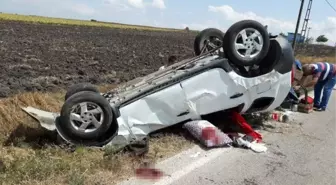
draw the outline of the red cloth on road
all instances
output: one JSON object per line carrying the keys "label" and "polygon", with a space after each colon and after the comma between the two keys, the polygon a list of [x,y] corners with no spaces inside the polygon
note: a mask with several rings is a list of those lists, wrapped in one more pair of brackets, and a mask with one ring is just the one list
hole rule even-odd
{"label": "red cloth on road", "polygon": [[262,141],[262,136],[258,133],[252,129],[252,128],[246,121],[243,116],[242,116],[238,113],[234,111],[233,110],[232,117],[233,121],[234,121],[238,124],[239,124],[243,131],[246,135],[249,135],[255,139],[258,143]]}

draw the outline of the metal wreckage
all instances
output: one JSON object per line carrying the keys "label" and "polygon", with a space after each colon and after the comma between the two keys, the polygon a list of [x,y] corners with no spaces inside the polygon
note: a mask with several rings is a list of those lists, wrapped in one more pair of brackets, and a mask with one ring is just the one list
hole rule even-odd
{"label": "metal wreckage", "polygon": [[267,28],[258,22],[251,20],[243,20],[232,25],[225,33],[215,28],[209,28],[202,31],[195,38],[194,47],[195,57],[180,61],[155,72],[128,82],[109,92],[100,93],[95,86],[85,83],[75,84],[68,89],[63,106],[60,113],[48,112],[31,107],[22,107],[25,112],[36,119],[42,127],[58,134],[63,140],[75,145],[95,146],[100,147],[111,145],[128,145],[142,140],[155,131],[189,120],[200,120],[201,116],[225,110],[234,110],[240,114],[245,114],[270,111],[278,107],[284,100],[290,91],[292,67],[295,60],[292,48],[288,41],[280,35],[276,36],[269,35]]}

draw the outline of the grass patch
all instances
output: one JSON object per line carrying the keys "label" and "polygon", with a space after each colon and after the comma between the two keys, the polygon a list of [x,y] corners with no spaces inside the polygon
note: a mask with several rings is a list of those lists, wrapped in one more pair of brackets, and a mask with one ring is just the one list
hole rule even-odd
{"label": "grass patch", "polygon": [[34,23],[53,24],[70,25],[85,26],[106,27],[111,28],[132,29],[144,30],[153,31],[185,31],[181,29],[165,28],[147,26],[137,25],[131,25],[118,23],[106,22],[97,21],[85,20],[67,19],[61,18],[56,18],[40,16],[28,15],[23,15],[4,13],[0,13],[0,20],[19,21]]}
{"label": "grass patch", "polygon": [[53,182],[57,184],[114,184],[133,175],[134,170],[144,162],[149,162],[154,163],[159,160],[163,159],[191,146],[191,142],[189,142],[180,136],[172,135],[167,135],[160,138],[154,138],[150,139],[150,147],[149,152],[144,156],[137,157],[127,153],[112,153],[108,149],[77,148],[73,151],[69,151],[59,147],[51,145],[38,149],[14,147],[14,146],[0,148],[0,158],[5,167],[0,173],[0,181],[8,185],[21,184],[49,184]]}
{"label": "grass patch", "polygon": [[323,62],[327,62],[336,64],[336,54],[335,56],[319,57],[307,56],[299,55],[295,57],[300,60],[301,63],[308,63]]}
{"label": "grass patch", "polygon": [[[47,134],[45,130],[39,127],[38,123],[23,112],[20,107],[30,105],[44,110],[53,111],[59,111],[63,102],[65,91],[57,93],[26,93],[0,100],[0,134],[1,138],[0,155],[0,182],[10,185],[23,184],[29,185],[44,184],[62,184],[79,185],[90,184],[109,185],[114,184],[133,175],[134,170],[145,161],[154,163],[192,146],[192,142],[185,139],[183,136],[169,133],[164,134],[158,137],[149,138],[149,152],[142,156],[136,156],[130,153],[124,152],[120,152],[116,153],[114,148],[98,149],[80,147],[74,148],[68,148],[54,144],[55,138]],[[110,85],[98,87],[102,92],[112,88]]]}

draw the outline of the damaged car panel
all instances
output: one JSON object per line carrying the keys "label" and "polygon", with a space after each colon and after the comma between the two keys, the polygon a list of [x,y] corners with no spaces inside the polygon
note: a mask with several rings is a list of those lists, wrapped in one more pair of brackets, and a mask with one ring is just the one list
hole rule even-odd
{"label": "damaged car panel", "polygon": [[[232,25],[233,29],[238,29],[235,24],[247,24],[255,27],[248,37],[252,39],[247,45],[246,52],[254,52],[253,58],[243,57],[244,62],[236,62],[239,58],[231,58],[239,55],[230,53],[236,50],[230,50],[222,52],[214,52],[220,49],[227,48],[230,40],[226,38],[233,33],[223,35],[222,46],[218,44],[205,53],[201,53],[197,56],[174,64],[164,69],[133,80],[107,93],[99,93],[86,89],[70,96],[65,102],[60,113],[52,113],[28,107],[22,109],[40,122],[41,126],[49,130],[57,132],[64,140],[74,144],[101,146],[109,144],[127,144],[144,139],[149,133],[184,121],[201,119],[201,116],[220,111],[234,109],[242,114],[246,113],[261,112],[273,110],[281,104],[289,92],[291,85],[291,70],[294,60],[292,48],[286,39],[280,36],[269,39],[267,35],[255,37],[256,33],[266,33],[258,22],[248,21],[242,21]],[[81,107],[82,102],[91,102],[95,107],[90,109]],[[267,39],[262,42],[253,41],[254,38]],[[261,44],[270,42],[269,48]],[[96,115],[99,108],[101,116]],[[220,37],[220,31],[215,36]],[[254,65],[248,64],[250,60]],[[76,115],[76,119],[70,119]],[[198,48],[199,52],[204,50]],[[256,50],[251,50],[250,46]]]}

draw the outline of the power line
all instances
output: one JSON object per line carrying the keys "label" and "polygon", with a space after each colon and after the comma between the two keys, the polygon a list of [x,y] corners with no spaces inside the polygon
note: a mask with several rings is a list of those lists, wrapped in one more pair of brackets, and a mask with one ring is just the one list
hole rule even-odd
{"label": "power line", "polygon": [[328,0],[325,0],[332,9],[336,12],[336,10],[331,4]]}
{"label": "power line", "polygon": [[318,29],[314,28],[315,31],[321,31],[332,30],[336,29],[336,27],[328,27],[330,28]]}

